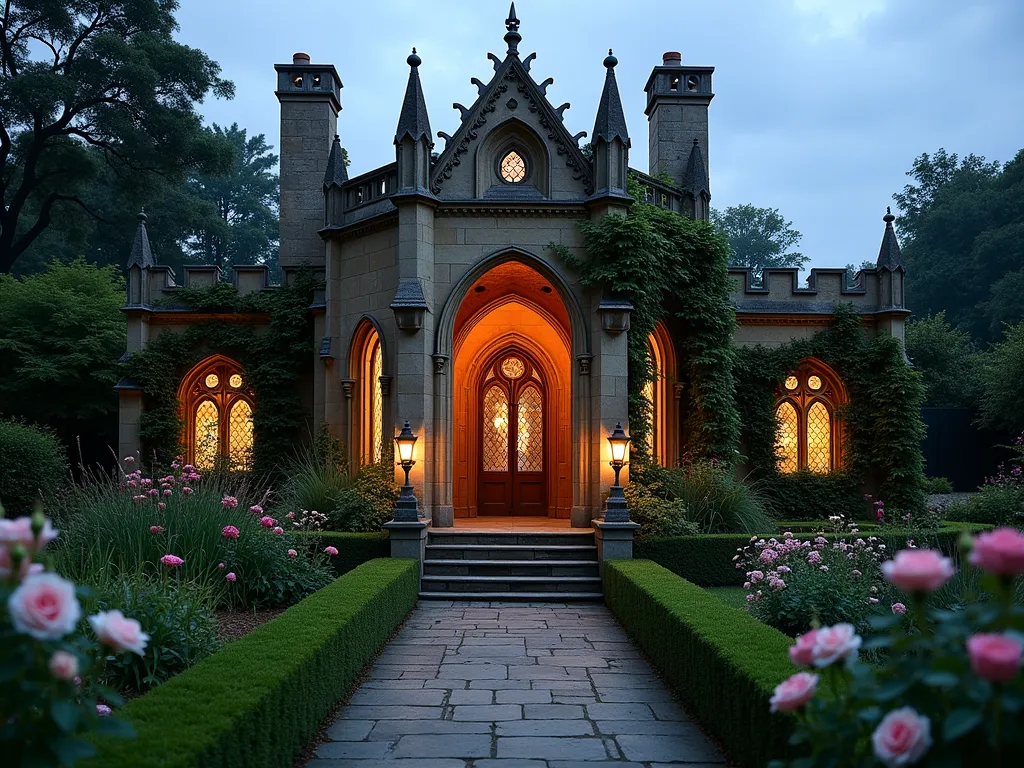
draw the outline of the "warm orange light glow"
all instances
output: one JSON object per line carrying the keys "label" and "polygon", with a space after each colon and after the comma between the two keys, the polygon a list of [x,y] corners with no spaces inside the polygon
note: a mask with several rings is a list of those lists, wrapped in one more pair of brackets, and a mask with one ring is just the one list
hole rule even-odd
{"label": "warm orange light glow", "polygon": [[846,402],[846,394],[842,383],[829,367],[814,358],[801,361],[799,368],[785,378],[779,392],[780,401],[776,407],[777,426],[776,443],[777,466],[781,472],[795,472],[802,469],[821,474],[831,472],[839,464],[841,456],[838,451],[840,426],[836,418],[837,408]]}

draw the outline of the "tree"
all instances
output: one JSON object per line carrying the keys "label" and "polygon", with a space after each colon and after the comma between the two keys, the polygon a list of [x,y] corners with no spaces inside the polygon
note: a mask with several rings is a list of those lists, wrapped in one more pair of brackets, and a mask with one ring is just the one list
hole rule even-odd
{"label": "tree", "polygon": [[859,268],[852,263],[848,263],[846,266],[846,280],[847,286],[853,286],[857,273],[864,270],[874,269],[876,265],[875,262],[865,260],[861,262],[861,264]]}
{"label": "tree", "polygon": [[750,204],[727,207],[723,213],[712,208],[711,223],[727,237],[732,252],[730,266],[750,267],[757,276],[766,267],[790,267],[801,268],[810,258],[789,249],[799,244],[802,234],[792,228],[792,222],[787,222],[777,209],[760,208]]}
{"label": "tree", "polygon": [[203,129],[194,105],[208,95],[231,98],[234,85],[219,77],[219,66],[200,51],[174,41],[176,0],[4,0],[0,9],[0,234],[0,272],[7,272],[64,207],[75,207],[95,217],[84,191],[106,168],[124,189],[136,189],[152,184],[157,177],[183,178],[190,172],[208,172],[226,168],[231,150],[221,138]]}
{"label": "tree", "polygon": [[1017,435],[1024,430],[1024,411],[1020,407],[1024,394],[1024,322],[1006,328],[1003,340],[995,345],[985,360],[980,413],[982,420],[989,427],[1011,431]]}
{"label": "tree", "polygon": [[118,361],[126,346],[126,323],[120,308],[125,301],[124,282],[114,267],[98,268],[79,260],[71,264],[51,264],[45,273],[20,279],[0,274],[0,415],[18,417],[52,428],[70,449],[81,436],[88,456],[101,459],[107,446],[116,443],[117,397],[112,387],[118,382]]}
{"label": "tree", "polygon": [[980,376],[982,360],[969,334],[952,328],[946,319],[944,312],[909,322],[905,332],[907,354],[917,370],[921,372],[926,391],[926,405],[934,407],[971,408],[976,407],[980,386]]}

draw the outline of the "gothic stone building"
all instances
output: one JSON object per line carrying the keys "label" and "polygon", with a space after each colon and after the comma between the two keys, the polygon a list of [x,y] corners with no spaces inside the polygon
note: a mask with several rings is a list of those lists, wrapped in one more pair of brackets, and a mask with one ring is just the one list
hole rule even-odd
{"label": "gothic stone building", "polygon": [[[311,424],[326,423],[357,463],[374,462],[407,418],[419,439],[412,481],[423,510],[437,526],[485,515],[539,515],[586,527],[599,513],[612,480],[607,435],[627,414],[628,305],[581,287],[578,277],[549,251],[552,242],[583,252],[578,222],[628,210],[627,175],[639,181],[649,203],[706,220],[710,204],[708,115],[714,67],[683,64],[679,53],[666,53],[644,85],[649,137],[648,174],[629,167],[630,141],[611,54],[604,61],[604,85],[586,155],[564,121],[567,104],[555,107],[545,95],[552,78],[537,81],[531,72],[536,54],[520,55],[519,22],[513,10],[506,24],[504,58],[487,54],[494,68],[488,83],[472,78],[478,94],[451,133],[433,134],[421,85],[421,58],[413,51],[404,102],[396,106],[395,162],[350,177],[337,133],[343,83],[332,64],[314,64],[305,53],[275,67],[280,108],[280,262],[286,280],[303,266],[321,271],[326,288],[314,303],[315,338],[309,340],[314,372],[305,394]],[[850,288],[843,269],[813,269],[803,288],[794,269],[771,269],[757,282],[748,270],[731,270],[738,345],[775,345],[811,335],[829,323],[837,303],[853,304],[867,332],[903,336],[903,269],[889,215],[876,268],[862,271]],[[187,374],[180,390],[189,459],[202,466],[221,456],[240,458],[252,443],[252,413],[261,406],[241,386],[245,372],[229,359],[213,356]],[[839,461],[836,409],[843,397],[842,383],[826,366],[807,360],[789,379],[779,405],[781,469],[828,471]],[[129,353],[159,335],[211,318],[158,301],[183,286],[208,285],[221,277],[213,267],[185,267],[181,276],[155,264],[141,221],[129,268]],[[648,390],[654,413],[653,454],[669,465],[683,453],[673,340],[661,326],[648,340],[660,376]],[[120,455],[137,451],[142,393],[128,382],[120,390]],[[231,273],[239,293],[270,290],[265,267],[238,266]]]}

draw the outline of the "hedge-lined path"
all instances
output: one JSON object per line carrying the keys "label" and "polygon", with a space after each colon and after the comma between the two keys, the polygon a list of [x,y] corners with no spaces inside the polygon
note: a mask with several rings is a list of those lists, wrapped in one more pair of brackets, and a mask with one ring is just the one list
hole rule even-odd
{"label": "hedge-lined path", "polygon": [[421,602],[372,668],[367,678],[327,732],[328,742],[320,745],[307,768],[371,768],[399,766],[426,768],[577,768],[603,763],[638,768],[723,765],[725,758],[672,698],[607,608],[597,604],[447,603]]}

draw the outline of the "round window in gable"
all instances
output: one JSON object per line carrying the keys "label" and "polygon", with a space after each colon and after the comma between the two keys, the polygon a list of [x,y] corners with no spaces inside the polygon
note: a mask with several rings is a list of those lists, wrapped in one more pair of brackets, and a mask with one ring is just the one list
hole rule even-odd
{"label": "round window in gable", "polygon": [[527,170],[524,158],[517,151],[513,150],[507,153],[502,159],[500,165],[500,173],[501,177],[505,182],[513,184],[520,183],[525,179]]}

